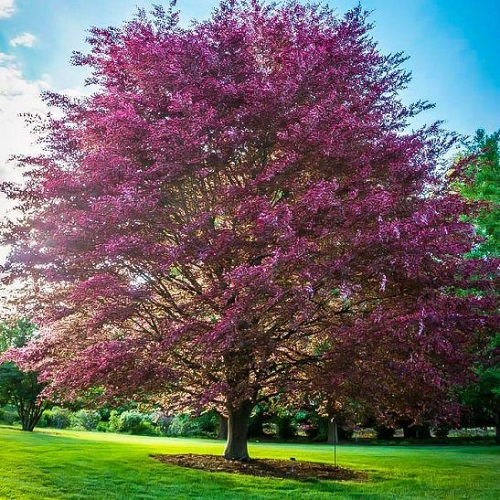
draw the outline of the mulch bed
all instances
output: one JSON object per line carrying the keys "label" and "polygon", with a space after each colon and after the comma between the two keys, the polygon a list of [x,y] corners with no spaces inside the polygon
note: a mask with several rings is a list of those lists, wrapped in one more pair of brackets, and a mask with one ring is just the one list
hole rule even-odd
{"label": "mulch bed", "polygon": [[338,481],[345,480],[367,480],[366,474],[344,468],[321,463],[307,462],[291,460],[252,459],[247,462],[230,461],[225,459],[221,456],[188,454],[181,455],[150,455],[155,459],[167,464],[212,472],[223,472],[244,474],[261,477],[283,478],[301,480],[334,480]]}

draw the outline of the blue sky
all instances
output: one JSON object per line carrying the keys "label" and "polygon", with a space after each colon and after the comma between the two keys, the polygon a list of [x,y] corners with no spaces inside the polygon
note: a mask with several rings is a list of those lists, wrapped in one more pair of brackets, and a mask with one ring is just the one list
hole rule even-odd
{"label": "blue sky", "polygon": [[[413,72],[413,80],[403,97],[408,102],[423,98],[436,103],[436,109],[426,113],[419,121],[445,120],[447,127],[465,134],[471,134],[480,126],[491,132],[500,128],[500,70],[498,44],[500,32],[500,0],[362,0],[362,5],[373,12],[370,19],[376,24],[372,34],[384,52],[403,51],[411,57],[405,66]],[[2,176],[2,159],[16,147],[26,144],[26,137],[17,124],[13,125],[15,111],[38,110],[42,106],[37,100],[37,92],[44,88],[78,91],[84,80],[84,71],[69,64],[72,50],[85,50],[86,31],[90,26],[116,25],[131,17],[139,6],[147,8],[161,0],[0,0],[0,177],[6,177],[7,169]],[[178,6],[185,24],[191,19],[207,17],[218,0],[178,0]],[[329,4],[341,13],[357,4],[357,0],[330,0]],[[2,130],[6,130],[12,139],[2,141]]]}

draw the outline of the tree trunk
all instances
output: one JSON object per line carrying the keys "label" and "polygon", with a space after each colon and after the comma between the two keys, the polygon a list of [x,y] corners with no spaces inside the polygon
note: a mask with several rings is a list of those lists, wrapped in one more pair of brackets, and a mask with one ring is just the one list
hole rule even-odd
{"label": "tree trunk", "polygon": [[250,420],[248,432],[248,438],[264,438],[265,436],[264,429],[263,425],[266,419],[265,411],[264,411],[262,406],[257,405],[254,409],[254,414]]}
{"label": "tree trunk", "polygon": [[40,419],[46,407],[46,403],[38,403],[32,400],[26,400],[20,398],[16,400],[15,404],[19,418],[21,422],[22,430],[30,432],[34,430]]}
{"label": "tree trunk", "polygon": [[227,425],[228,434],[226,447],[224,452],[224,456],[227,460],[244,461],[250,460],[249,459],[247,444],[247,437],[250,415],[254,405],[249,401],[244,401],[239,408],[230,410],[227,415],[229,415]]}
{"label": "tree trunk", "polygon": [[380,440],[391,440],[394,438],[395,430],[394,428],[383,426],[379,426],[375,428],[377,435],[377,439]]}
{"label": "tree trunk", "polygon": [[434,433],[436,437],[437,438],[444,439],[442,438],[447,438],[450,430],[450,426],[447,424],[441,424],[435,428],[434,429]]}
{"label": "tree trunk", "polygon": [[416,438],[420,440],[429,439],[431,439],[430,427],[427,425],[418,425],[420,426],[416,426],[417,430],[417,433]]}
{"label": "tree trunk", "polygon": [[407,424],[403,426],[403,434],[405,439],[412,439],[416,438],[417,434],[417,431],[415,426],[411,426],[408,424]]}
{"label": "tree trunk", "polygon": [[260,438],[265,437],[265,435],[263,425],[263,419],[259,416],[257,416],[255,420],[251,419],[250,427],[249,432],[249,437],[254,438]]}
{"label": "tree trunk", "polygon": [[44,410],[44,406],[38,406],[34,405],[29,407],[27,411],[20,415],[21,418],[22,430],[32,432],[38,423],[42,415]]}
{"label": "tree trunk", "polygon": [[219,414],[219,422],[217,434],[217,439],[222,440],[226,440],[228,436],[228,418],[223,415]]}

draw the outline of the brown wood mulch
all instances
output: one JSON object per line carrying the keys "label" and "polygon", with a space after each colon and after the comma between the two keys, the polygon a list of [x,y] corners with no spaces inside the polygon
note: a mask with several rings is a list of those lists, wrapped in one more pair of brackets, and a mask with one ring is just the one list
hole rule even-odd
{"label": "brown wood mulch", "polygon": [[367,480],[367,475],[360,472],[340,467],[335,467],[324,463],[304,462],[293,460],[252,459],[247,462],[230,461],[225,459],[221,456],[188,454],[180,455],[151,455],[151,457],[166,464],[201,470],[208,472],[222,472],[243,474],[261,477],[282,478],[300,480],[334,480],[338,481],[349,480]]}

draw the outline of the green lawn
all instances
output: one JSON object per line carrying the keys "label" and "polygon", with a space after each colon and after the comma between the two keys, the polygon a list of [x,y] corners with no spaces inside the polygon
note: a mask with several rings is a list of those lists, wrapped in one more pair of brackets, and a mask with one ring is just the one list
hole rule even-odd
{"label": "green lawn", "polygon": [[[222,473],[208,473],[168,466],[149,458],[149,453],[222,453],[223,443],[210,440],[156,438],[80,432],[46,430],[27,433],[9,427],[0,427],[0,498],[44,499],[49,498],[113,499],[234,498],[250,499],[255,498],[354,498],[447,498],[500,499],[500,484],[496,474],[500,468],[500,448],[479,446],[441,447],[341,446],[338,455],[340,465],[367,471],[371,480],[362,483],[317,481],[301,482],[291,480],[265,479]],[[253,457],[279,458],[328,462],[332,460],[332,448],[325,445],[309,445],[252,443],[249,451]]]}

